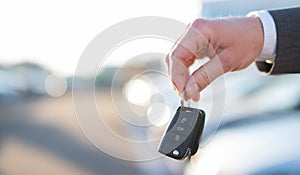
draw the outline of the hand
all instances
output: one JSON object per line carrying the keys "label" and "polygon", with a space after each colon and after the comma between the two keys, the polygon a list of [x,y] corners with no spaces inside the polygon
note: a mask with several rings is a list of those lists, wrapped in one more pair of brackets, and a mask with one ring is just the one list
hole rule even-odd
{"label": "hand", "polygon": [[[190,98],[197,102],[200,97],[200,92],[218,77],[228,72],[240,70],[245,68],[250,65],[261,52],[263,45],[263,31],[262,26],[258,18],[252,17],[242,17],[240,18],[231,18],[211,20],[199,19],[195,20],[188,28],[184,34],[176,43],[167,57],[166,62],[167,60],[169,74],[174,86],[174,89],[180,94],[185,87],[185,98]],[[190,75],[189,72],[189,67],[193,64],[196,59],[200,59],[205,57],[209,57],[209,61],[207,62]]]}

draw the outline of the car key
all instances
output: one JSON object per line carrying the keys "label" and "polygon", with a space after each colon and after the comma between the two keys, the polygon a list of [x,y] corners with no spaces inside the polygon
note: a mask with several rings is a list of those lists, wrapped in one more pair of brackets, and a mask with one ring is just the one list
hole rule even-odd
{"label": "car key", "polygon": [[198,149],[200,139],[204,126],[205,118],[205,114],[203,110],[192,108],[185,104],[184,95],[183,91],[181,99],[181,106],[177,110],[174,116],[168,125],[164,133],[158,149],[159,152],[165,155],[179,160],[184,159],[196,153]]}

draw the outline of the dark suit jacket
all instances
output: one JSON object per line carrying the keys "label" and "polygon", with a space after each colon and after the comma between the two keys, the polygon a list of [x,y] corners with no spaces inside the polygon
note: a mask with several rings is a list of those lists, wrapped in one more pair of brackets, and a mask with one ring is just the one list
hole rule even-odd
{"label": "dark suit jacket", "polygon": [[277,33],[277,38],[276,55],[274,64],[270,64],[263,62],[256,62],[257,67],[260,71],[265,72],[269,74],[294,73],[300,73],[300,7],[296,8],[287,9],[279,10],[275,10],[269,11],[275,22]]}

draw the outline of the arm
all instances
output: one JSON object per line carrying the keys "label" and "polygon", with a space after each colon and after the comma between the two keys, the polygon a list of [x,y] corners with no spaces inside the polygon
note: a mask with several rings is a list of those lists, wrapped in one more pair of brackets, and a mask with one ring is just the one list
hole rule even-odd
{"label": "arm", "polygon": [[257,66],[260,71],[265,72],[269,74],[292,73],[300,73],[300,8],[293,8],[291,9],[277,10],[269,11],[274,20],[275,24],[277,37],[276,46],[276,56],[274,61],[268,63],[264,61],[256,61]]}

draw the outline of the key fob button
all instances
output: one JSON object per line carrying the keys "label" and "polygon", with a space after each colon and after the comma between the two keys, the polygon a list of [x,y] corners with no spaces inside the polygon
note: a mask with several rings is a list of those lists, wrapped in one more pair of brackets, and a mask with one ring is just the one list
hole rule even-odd
{"label": "key fob button", "polygon": [[189,117],[189,114],[185,112],[182,112],[181,116],[180,114],[178,121],[179,119],[179,123],[187,126],[193,127],[194,122],[195,122],[193,117]]}
{"label": "key fob button", "polygon": [[192,127],[194,122],[193,118],[191,118],[186,115],[182,115],[179,119],[179,123],[186,126]]}
{"label": "key fob button", "polygon": [[171,132],[167,133],[166,137],[166,141],[175,145],[176,145],[174,148],[174,149],[185,141],[186,136],[183,135],[175,132]]}
{"label": "key fob button", "polygon": [[174,129],[173,127],[172,131],[176,131],[175,132],[180,134],[186,136],[190,135],[192,131],[192,128],[188,126],[185,126],[179,123],[177,124],[175,124]]}

